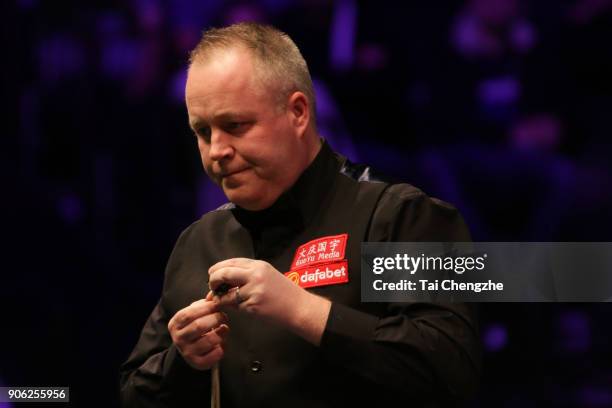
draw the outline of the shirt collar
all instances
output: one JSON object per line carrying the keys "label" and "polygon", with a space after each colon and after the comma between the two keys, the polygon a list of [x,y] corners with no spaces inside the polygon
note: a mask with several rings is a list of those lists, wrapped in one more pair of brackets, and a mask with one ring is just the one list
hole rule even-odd
{"label": "shirt collar", "polygon": [[301,228],[309,224],[313,217],[319,209],[324,199],[331,190],[342,163],[342,157],[335,154],[331,149],[327,142],[323,141],[319,152],[313,161],[304,171],[290,189],[281,195],[271,207],[258,211],[250,211],[237,206],[232,210],[235,217],[245,228],[252,230],[260,230],[269,225],[285,224],[290,227]]}

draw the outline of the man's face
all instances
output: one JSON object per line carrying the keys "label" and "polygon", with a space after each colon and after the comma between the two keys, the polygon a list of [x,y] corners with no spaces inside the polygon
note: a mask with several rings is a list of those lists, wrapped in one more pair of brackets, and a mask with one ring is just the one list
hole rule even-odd
{"label": "man's face", "polygon": [[196,62],[190,67],[186,87],[186,102],[190,124],[197,137],[199,151],[205,170],[214,182],[221,186],[230,201],[248,210],[258,210],[266,208],[273,204],[279,196],[293,184],[301,172],[304,154],[299,143],[299,131],[294,124],[290,110],[279,107],[277,95],[258,82],[255,76],[250,54],[242,48],[233,48],[228,50],[214,51],[207,62]]}

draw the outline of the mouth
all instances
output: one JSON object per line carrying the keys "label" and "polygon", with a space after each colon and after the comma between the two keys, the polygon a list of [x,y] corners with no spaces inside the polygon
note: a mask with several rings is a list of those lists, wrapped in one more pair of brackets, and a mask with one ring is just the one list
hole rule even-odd
{"label": "mouth", "polygon": [[245,168],[236,170],[228,172],[221,173],[220,176],[221,178],[225,178],[230,177],[243,172],[249,170],[249,166]]}

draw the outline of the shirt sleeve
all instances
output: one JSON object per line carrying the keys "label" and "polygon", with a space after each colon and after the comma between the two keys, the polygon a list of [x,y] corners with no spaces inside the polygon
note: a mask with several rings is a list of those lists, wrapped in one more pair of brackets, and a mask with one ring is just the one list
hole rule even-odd
{"label": "shirt sleeve", "polygon": [[[210,403],[210,370],[197,370],[188,365],[173,344],[169,333],[167,329],[167,325],[171,316],[165,304],[165,298],[163,294],[162,297],[147,320],[142,331],[136,346],[126,362],[120,367],[120,397],[122,406],[131,408],[202,407]],[[170,273],[180,261],[183,244],[187,234],[187,230],[180,237],[172,253],[166,269],[166,276],[165,289]]]}
{"label": "shirt sleeve", "polygon": [[[445,396],[450,399],[465,398],[473,394],[477,387],[480,374],[480,346],[474,307],[460,303],[446,304],[422,303],[388,303],[382,316],[372,315],[333,301],[320,347],[327,358],[376,385],[421,397],[434,394],[438,397]],[[413,187],[402,184],[390,186],[381,198],[373,216],[367,241],[396,241],[463,242],[470,241],[469,231],[458,211],[450,205],[427,196]]]}

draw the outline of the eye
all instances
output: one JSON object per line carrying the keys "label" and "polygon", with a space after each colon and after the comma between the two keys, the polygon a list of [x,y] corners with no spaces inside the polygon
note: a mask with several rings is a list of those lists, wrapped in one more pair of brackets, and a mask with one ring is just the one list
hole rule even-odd
{"label": "eye", "polygon": [[223,127],[226,132],[234,134],[238,134],[243,133],[247,130],[249,125],[250,125],[250,122],[242,121],[231,121],[226,123]]}
{"label": "eye", "polygon": [[241,122],[228,122],[225,127],[227,131],[235,131],[239,129],[244,124]]}
{"label": "eye", "polygon": [[199,137],[203,138],[206,143],[210,143],[211,135],[211,128],[208,126],[202,126],[195,129],[195,133],[197,137]]}

